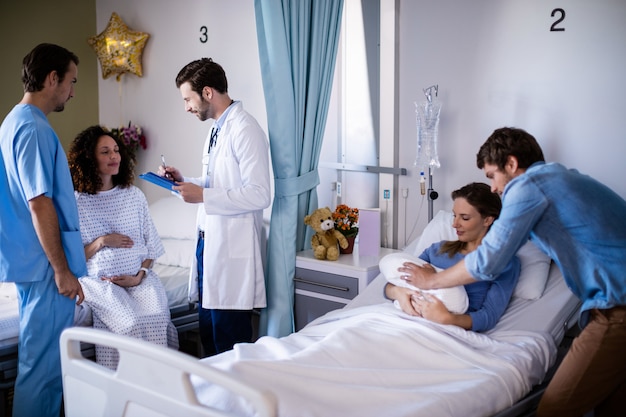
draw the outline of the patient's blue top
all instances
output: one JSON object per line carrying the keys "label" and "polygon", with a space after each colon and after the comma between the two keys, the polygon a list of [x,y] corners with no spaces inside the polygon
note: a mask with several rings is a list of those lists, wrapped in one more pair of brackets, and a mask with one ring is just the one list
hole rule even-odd
{"label": "patient's blue top", "polygon": [[499,219],[495,221],[479,248],[465,257],[466,268],[473,277],[482,280],[491,280],[504,268],[508,261],[529,238],[558,265],[570,290],[583,301],[582,310],[586,311],[594,308],[605,309],[626,304],[626,201],[608,187],[590,177],[556,163],[538,162],[529,167],[526,172],[510,181],[506,186],[502,196],[503,206]]}
{"label": "patient's blue top", "polygon": [[[464,286],[468,296],[469,306],[467,314],[472,318],[472,330],[479,332],[486,331],[494,327],[506,309],[519,278],[520,272],[520,261],[515,255],[508,263],[502,273],[494,281],[479,281]],[[437,267],[444,269],[449,268],[464,258],[465,254],[457,253],[451,257],[446,253],[440,253],[441,246],[445,241],[434,244],[427,248],[419,257]]]}
{"label": "patient's blue top", "polygon": [[73,187],[66,156],[57,136],[43,112],[35,106],[26,104],[17,104],[7,116],[0,127],[0,147],[2,155],[0,159],[0,258],[0,281],[25,282],[39,281],[53,276],[53,271],[36,234],[29,206],[29,200],[41,195],[51,198],[56,209],[61,233],[61,239],[71,271],[77,276],[86,275],[86,263],[79,228],[79,221]]}

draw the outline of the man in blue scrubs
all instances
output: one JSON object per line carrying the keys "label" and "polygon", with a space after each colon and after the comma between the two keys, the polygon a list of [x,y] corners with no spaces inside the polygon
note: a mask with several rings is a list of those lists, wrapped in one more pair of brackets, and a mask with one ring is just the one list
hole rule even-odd
{"label": "man in blue scrubs", "polygon": [[20,318],[18,375],[15,383],[13,415],[21,417],[42,416],[58,417],[61,411],[62,389],[59,338],[62,331],[73,324],[75,305],[82,303],[84,296],[77,277],[87,274],[86,263],[79,228],[79,218],[66,156],[57,136],[46,118],[49,113],[63,111],[65,104],[74,94],[74,85],[77,80],[78,57],[63,47],[51,44],[39,44],[23,59],[22,78],[25,93],[22,99],[5,118],[0,127],[0,194],[2,198],[0,205],[0,281],[15,282],[18,294]]}
{"label": "man in blue scrubs", "polygon": [[540,417],[580,416],[594,409],[594,417],[625,416],[626,376],[626,267],[626,201],[611,189],[590,177],[556,163],[546,163],[541,149],[535,138],[524,130],[505,127],[494,131],[477,153],[477,165],[491,182],[492,191],[501,194],[503,205],[499,219],[495,221],[480,247],[450,269],[431,275],[428,270],[410,264],[399,270],[411,275],[411,283],[421,288],[443,288],[480,280],[492,280],[529,238],[558,265],[569,288],[582,302],[580,324],[583,330],[575,340],[543,395],[536,414]]}

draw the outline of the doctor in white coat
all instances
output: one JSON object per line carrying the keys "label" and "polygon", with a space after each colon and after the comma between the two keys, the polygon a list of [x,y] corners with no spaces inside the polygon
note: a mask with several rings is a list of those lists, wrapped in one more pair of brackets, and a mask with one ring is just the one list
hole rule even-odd
{"label": "doctor in white coat", "polygon": [[221,66],[208,57],[187,64],[177,75],[176,84],[181,93],[186,111],[196,115],[202,121],[213,118],[214,122],[202,152],[202,176],[197,178],[184,177],[175,167],[165,166],[159,168],[159,175],[174,179],[178,184],[174,188],[186,203],[200,203],[197,218],[198,243],[195,261],[191,269],[189,292],[191,302],[199,300],[200,314],[200,333],[205,356],[232,349],[235,343],[252,341],[252,309],[266,307],[265,284],[262,257],[263,210],[271,203],[268,142],[267,137],[255,119],[243,109],[242,103],[229,98],[226,76]]}

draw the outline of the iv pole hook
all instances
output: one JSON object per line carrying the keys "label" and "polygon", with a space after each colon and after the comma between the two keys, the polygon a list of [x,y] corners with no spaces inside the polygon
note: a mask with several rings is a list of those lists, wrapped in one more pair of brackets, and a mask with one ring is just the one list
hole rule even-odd
{"label": "iv pole hook", "polygon": [[429,87],[423,89],[423,93],[424,93],[426,97],[428,102],[431,103],[432,101],[432,92],[433,88],[435,92],[435,97],[439,96],[438,95],[438,85],[433,85]]}

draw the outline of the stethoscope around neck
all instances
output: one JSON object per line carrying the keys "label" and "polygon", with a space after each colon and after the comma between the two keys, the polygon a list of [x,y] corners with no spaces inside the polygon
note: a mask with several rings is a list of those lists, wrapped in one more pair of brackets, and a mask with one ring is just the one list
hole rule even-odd
{"label": "stethoscope around neck", "polygon": [[205,168],[205,173],[204,186],[209,188],[210,180],[214,164],[214,160],[215,152],[211,152],[217,146],[217,137],[220,129],[214,126],[211,131],[208,148],[204,154],[202,158],[202,163]]}
{"label": "stethoscope around neck", "polygon": [[217,137],[219,132],[219,128],[214,126],[211,131],[209,142],[209,144],[207,154],[210,154],[213,148],[216,146],[217,142]]}

